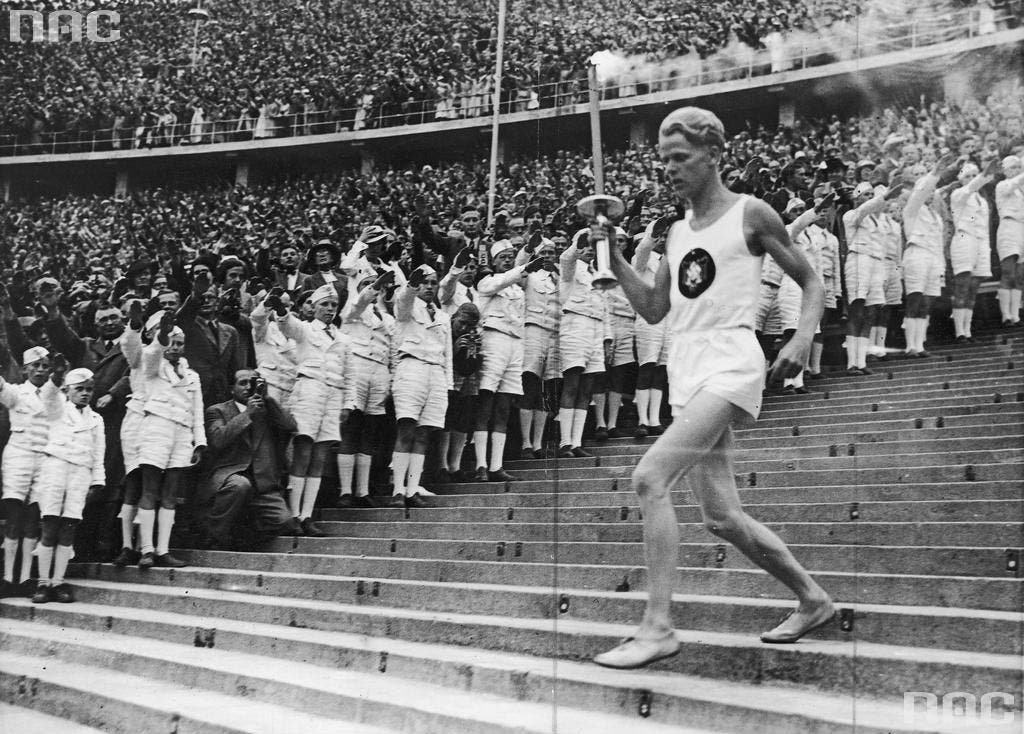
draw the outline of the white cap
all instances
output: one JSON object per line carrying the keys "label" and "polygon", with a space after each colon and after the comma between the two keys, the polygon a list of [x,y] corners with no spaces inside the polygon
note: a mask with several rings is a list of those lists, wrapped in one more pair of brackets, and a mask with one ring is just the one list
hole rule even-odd
{"label": "white cap", "polygon": [[23,365],[27,366],[27,365],[48,357],[49,353],[46,348],[39,346],[35,346],[23,352]]}
{"label": "white cap", "polygon": [[337,291],[333,285],[329,284],[325,284],[317,288],[312,294],[309,299],[311,304],[315,304],[320,301],[333,298],[337,300],[338,296]]}
{"label": "white cap", "polygon": [[164,315],[165,311],[161,310],[151,315],[145,324],[144,331],[148,332],[158,327]]}
{"label": "white cap", "polygon": [[1005,172],[1014,168],[1022,166],[1022,159],[1016,155],[1008,155],[1002,159],[1001,164],[1002,170]]}
{"label": "white cap", "polygon": [[789,200],[785,209],[785,213],[792,213],[793,209],[799,208],[806,209],[806,204],[801,198],[794,197]]}
{"label": "white cap", "polygon": [[422,264],[415,269],[414,272],[420,272],[425,276],[436,275],[437,271],[432,267],[426,264]]}
{"label": "white cap", "polygon": [[86,368],[78,368],[68,371],[64,378],[64,386],[74,386],[88,381],[94,378],[94,373],[90,370]]}
{"label": "white cap", "polygon": [[491,258],[495,257],[500,253],[510,249],[515,249],[512,243],[508,238],[495,241],[491,246],[490,251]]}
{"label": "white cap", "polygon": [[855,188],[853,192],[853,197],[859,197],[864,195],[871,194],[874,190],[872,184],[865,182],[860,182]]}

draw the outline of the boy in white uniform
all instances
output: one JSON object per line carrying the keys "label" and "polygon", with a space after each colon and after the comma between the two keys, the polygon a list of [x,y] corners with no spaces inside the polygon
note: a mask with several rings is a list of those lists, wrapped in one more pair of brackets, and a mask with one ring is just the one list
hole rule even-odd
{"label": "boy in white uniform", "polygon": [[53,601],[68,603],[75,601],[73,591],[64,581],[67,566],[73,555],[74,537],[89,493],[101,491],[105,484],[104,456],[105,452],[105,433],[102,418],[88,406],[93,390],[93,372],[86,368],[73,369],[64,376],[64,370],[55,368],[51,380],[43,389],[50,429],[36,488],[39,498],[42,529],[41,540],[36,552],[39,565],[39,583],[31,601],[38,603]]}
{"label": "boy in white uniform", "polygon": [[448,405],[448,392],[454,384],[450,317],[435,304],[439,280],[436,271],[422,264],[410,274],[407,284],[397,290],[394,301],[395,329],[393,343],[395,357],[392,390],[397,426],[397,433],[391,464],[393,479],[392,506],[423,506],[422,497],[434,494],[420,485],[430,433],[443,429]]}
{"label": "boy in white uniform", "polygon": [[987,201],[980,193],[981,188],[991,181],[999,164],[998,158],[993,160],[983,173],[971,162],[964,164],[958,175],[959,187],[954,189],[949,197],[954,231],[950,249],[951,270],[954,276],[952,303],[952,314],[956,339],[960,343],[973,341],[971,326],[975,301],[981,280],[991,276],[991,252],[989,230],[989,206]]}
{"label": "boy in white uniform", "polygon": [[[32,496],[32,490],[43,460],[42,451],[47,442],[49,429],[46,410],[40,394],[50,375],[50,354],[45,348],[36,346],[26,350],[23,355],[23,366],[26,382],[19,384],[7,383],[0,378],[0,403],[9,410],[11,435],[3,451],[2,464],[3,491],[2,498],[5,510],[3,583],[0,592],[1,596],[31,596],[34,590],[31,574],[33,554],[39,539],[40,525],[38,498]],[[22,555],[19,584],[14,582],[14,568],[19,545]]]}
{"label": "boy in white uniform", "polygon": [[309,299],[313,307],[313,320],[306,323],[288,311],[281,299],[281,288],[271,289],[264,302],[264,307],[273,311],[282,334],[295,342],[295,360],[297,364],[297,376],[287,408],[296,420],[298,432],[293,441],[293,454],[289,474],[289,506],[302,532],[309,537],[323,537],[323,532],[312,519],[324,466],[329,456],[331,444],[340,440],[340,424],[344,393],[344,383],[349,357],[349,340],[333,323],[338,309],[338,296],[334,285],[326,284],[317,288]]}
{"label": "boy in white uniform", "polygon": [[[169,553],[169,545],[183,472],[198,464],[206,447],[203,404],[199,375],[189,368],[183,358],[185,338],[181,329],[174,325],[174,313],[159,312],[156,338],[143,349],[145,392],[144,416],[140,424],[140,435],[146,437],[140,442],[138,456],[142,481],[142,490],[138,512],[141,557],[137,563],[143,569],[153,566],[174,568],[186,565]],[[154,544],[154,527],[158,533]]]}
{"label": "boy in white uniform", "polygon": [[[605,380],[599,379],[593,395],[595,410],[595,440],[602,441],[610,438],[618,438],[624,435],[617,427],[618,417],[624,394],[628,394],[627,377],[636,360],[634,339],[636,315],[620,286],[604,290],[612,340],[606,355]],[[626,231],[620,227],[615,227],[615,247],[624,252],[628,242]],[[604,413],[607,406],[607,419]]]}
{"label": "boy in white uniform", "polygon": [[679,530],[671,493],[687,479],[701,507],[705,528],[738,547],[748,558],[787,585],[801,600],[798,609],[783,623],[760,637],[764,642],[792,642],[834,617],[834,607],[828,595],[816,584],[775,534],[746,514],[741,507],[734,476],[731,424],[757,418],[764,381],[763,354],[754,335],[753,324],[763,255],[768,252],[804,291],[799,330],[780,353],[771,371],[772,380],[793,376],[803,368],[822,309],[823,289],[809,265],[790,242],[780,218],[765,202],[731,193],[722,183],[718,169],[725,143],[724,128],[716,116],[705,110],[686,106],[668,115],[659,130],[659,152],[675,194],[688,201],[688,216],[670,229],[666,257],[653,286],[648,286],[615,249],[611,266],[639,315],[654,324],[667,317],[671,342],[669,367],[670,401],[676,419],[639,462],[631,479],[641,501],[649,588],[646,610],[635,635],[613,649],[594,658],[600,666],[631,669],[677,653],[681,647],[672,630],[670,604],[677,573]]}
{"label": "boy in white uniform", "polygon": [[370,507],[369,484],[373,453],[384,434],[385,402],[390,392],[392,339],[394,331],[394,319],[378,303],[378,298],[394,279],[395,273],[389,270],[380,275],[367,275],[349,289],[350,298],[343,309],[341,330],[350,340],[349,368],[346,374],[345,402],[342,407],[340,432],[341,442],[337,458],[339,481],[339,498],[336,506],[342,508],[355,506]]}
{"label": "boy in white uniform", "polygon": [[1004,157],[1001,165],[1005,179],[996,184],[995,197],[999,221],[997,232],[997,248],[1001,272],[1000,283],[997,295],[1004,327],[1012,327],[1020,324],[1021,301],[1024,284],[1024,175],[1021,158],[1015,155]]}
{"label": "boy in white uniform", "polygon": [[539,237],[534,254],[545,262],[542,269],[529,274],[523,284],[526,304],[524,336],[523,399],[518,408],[522,442],[521,458],[542,458],[544,433],[549,414],[545,407],[545,394],[552,394],[557,380],[560,376],[557,347],[561,308],[559,300],[559,276],[555,262],[556,252],[554,241],[535,234],[530,237]]}
{"label": "boy in white uniform", "polygon": [[592,457],[582,446],[582,437],[596,376],[604,371],[606,344],[609,349],[612,341],[611,327],[607,315],[607,301],[600,290],[594,289],[592,284],[594,273],[594,248],[590,241],[590,229],[581,229],[573,238],[572,244],[561,254],[559,262],[562,315],[559,333],[559,361],[563,376],[563,381],[559,405],[560,439],[559,458]]}

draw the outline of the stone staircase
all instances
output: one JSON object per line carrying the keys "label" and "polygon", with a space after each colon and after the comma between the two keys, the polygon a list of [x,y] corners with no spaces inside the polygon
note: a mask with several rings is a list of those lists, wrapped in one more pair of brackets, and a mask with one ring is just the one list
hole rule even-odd
{"label": "stone staircase", "polygon": [[594,449],[595,459],[508,462],[514,484],[449,484],[427,509],[323,510],[328,538],[279,538],[261,553],[187,552],[191,567],[142,571],[95,564],[75,565],[78,603],[34,605],[23,599],[0,600],[0,727],[5,731],[56,731],[47,715],[67,721],[66,731],[436,733],[829,732],[1024,732],[1024,580],[1024,334],[981,336],[976,345],[937,347],[930,359],[877,362],[873,377],[826,376],[810,395],[769,397],[757,427],[737,432],[739,493],[751,514],[773,526],[838,602],[837,622],[793,646],[770,646],[757,639],[794,606],[780,585],[704,530],[688,492],[676,497],[683,538],[674,613],[682,654],[639,672],[600,669],[588,659],[630,633],[642,610],[644,581],[640,517],[628,475],[649,441],[613,440]]}

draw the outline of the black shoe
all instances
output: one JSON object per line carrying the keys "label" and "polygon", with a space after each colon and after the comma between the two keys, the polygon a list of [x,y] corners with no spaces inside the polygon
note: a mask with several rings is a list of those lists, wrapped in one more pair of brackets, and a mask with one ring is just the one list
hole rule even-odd
{"label": "black shoe", "polygon": [[806,378],[810,380],[819,380],[823,379],[823,375],[820,373],[816,373],[806,372]]}
{"label": "black shoe", "polygon": [[377,507],[375,499],[368,495],[364,496],[360,496],[354,497],[353,504],[354,507],[367,509]]}
{"label": "black shoe", "polygon": [[318,527],[312,518],[304,518],[300,523],[303,533],[308,537],[325,537],[326,533]]}
{"label": "black shoe", "polygon": [[30,579],[32,578],[21,581],[17,586],[17,595],[26,598],[32,598],[37,588],[37,579]]}
{"label": "black shoe", "polygon": [[967,336],[966,340],[968,344],[976,344],[976,339],[972,336]]}
{"label": "black shoe", "polygon": [[558,458],[575,458],[572,446],[568,445],[564,445],[559,448]]}
{"label": "black shoe", "polygon": [[546,453],[543,449],[539,448],[532,451],[532,459],[546,459]]}
{"label": "black shoe", "polygon": [[405,499],[404,495],[392,495],[385,499],[379,506],[383,508],[405,508]]}
{"label": "black shoe", "polygon": [[126,547],[121,549],[120,553],[115,557],[113,562],[115,566],[123,568],[129,565],[134,565],[138,563],[141,556],[140,552]]}
{"label": "black shoe", "polygon": [[502,467],[497,470],[488,472],[488,478],[490,482],[505,482],[514,481],[515,477],[506,472]]}
{"label": "black shoe", "polygon": [[475,470],[465,469],[457,472],[453,478],[456,483],[470,483],[476,481],[475,476]]}
{"label": "black shoe", "polygon": [[577,458],[591,458],[595,456],[581,447],[574,447],[571,451],[573,456]]}
{"label": "black shoe", "polygon": [[1010,328],[1014,326],[1014,324],[1011,320],[1007,319],[1004,319],[1001,324],[1002,328]]}
{"label": "black shoe", "polygon": [[665,430],[663,426],[659,425],[652,425],[648,427],[648,431],[649,435],[654,436],[659,436],[663,434]]}
{"label": "black shoe", "polygon": [[782,388],[781,394],[787,395],[791,395],[796,393],[796,388],[792,385],[787,385]]}
{"label": "black shoe", "polygon": [[185,567],[187,564],[183,561],[173,556],[169,553],[164,554],[156,554],[153,560],[153,564],[155,567],[166,568],[178,568]]}
{"label": "black shoe", "polygon": [[864,375],[866,376],[874,374],[873,370],[870,369],[866,367],[859,368],[860,375]]}
{"label": "black shoe", "polygon": [[475,482],[485,483],[490,481],[488,476],[488,472],[486,467],[477,467],[474,472],[472,481]]}
{"label": "black shoe", "polygon": [[521,448],[521,449],[517,457],[520,460],[530,460],[534,458],[534,450],[531,445]]}
{"label": "black shoe", "polygon": [[51,589],[51,600],[61,603],[72,603],[76,600],[74,594],[72,587],[66,583],[62,583]]}
{"label": "black shoe", "polygon": [[913,354],[914,358],[926,358],[931,356],[931,354],[923,349]]}
{"label": "black shoe", "polygon": [[600,442],[607,441],[609,437],[609,432],[606,426],[596,427],[593,437],[594,440]]}
{"label": "black shoe", "polygon": [[347,493],[339,495],[339,496],[335,504],[335,508],[342,509],[346,509],[354,507],[355,505],[353,497],[351,493]]}
{"label": "black shoe", "polygon": [[412,495],[404,498],[404,506],[410,508],[423,508],[428,506],[427,504],[421,496],[417,494]]}
{"label": "black shoe", "polygon": [[155,554],[152,552],[149,552],[141,554],[138,564],[139,569],[146,570],[152,567],[155,561]]}
{"label": "black shoe", "polygon": [[18,585],[12,581],[0,580],[0,598],[6,598],[22,596],[19,589]]}
{"label": "black shoe", "polygon": [[849,376],[859,376],[862,374],[861,369],[855,366],[851,366],[846,369],[845,374]]}
{"label": "black shoe", "polygon": [[961,335],[956,337],[955,342],[958,344],[965,344],[968,342],[968,338],[965,336]]}
{"label": "black shoe", "polygon": [[649,436],[649,431],[647,426],[643,424],[639,424],[634,433],[634,438],[645,438]]}
{"label": "black shoe", "polygon": [[618,427],[614,427],[609,430],[608,434],[609,438],[615,439],[620,438],[624,438],[629,435],[624,431]]}
{"label": "black shoe", "polygon": [[51,587],[47,585],[39,585],[31,597],[32,602],[38,604],[46,603],[53,600]]}

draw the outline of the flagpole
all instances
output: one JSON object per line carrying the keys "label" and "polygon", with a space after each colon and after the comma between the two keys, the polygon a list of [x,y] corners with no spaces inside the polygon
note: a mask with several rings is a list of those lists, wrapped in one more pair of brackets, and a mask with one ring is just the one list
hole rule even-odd
{"label": "flagpole", "polygon": [[494,218],[496,191],[499,142],[499,121],[505,35],[507,0],[499,0],[497,51],[492,100],[493,107],[491,141],[487,220],[488,228],[492,225]]}

